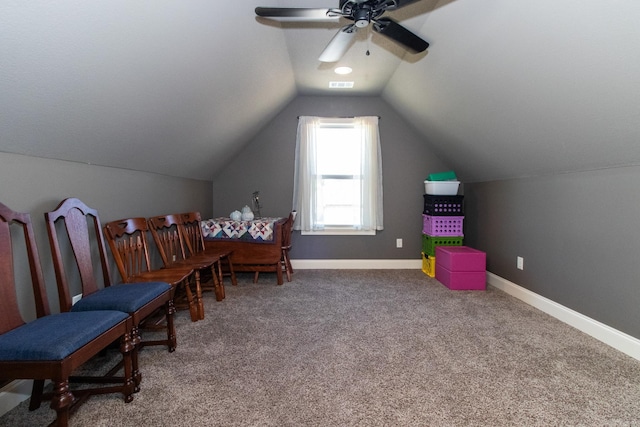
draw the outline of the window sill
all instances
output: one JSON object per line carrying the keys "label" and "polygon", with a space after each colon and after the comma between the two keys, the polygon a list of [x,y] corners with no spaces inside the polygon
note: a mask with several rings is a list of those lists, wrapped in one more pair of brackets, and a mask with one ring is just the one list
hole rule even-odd
{"label": "window sill", "polygon": [[309,231],[301,231],[301,235],[376,235],[376,230],[366,230],[368,231],[349,229],[323,229],[325,230]]}

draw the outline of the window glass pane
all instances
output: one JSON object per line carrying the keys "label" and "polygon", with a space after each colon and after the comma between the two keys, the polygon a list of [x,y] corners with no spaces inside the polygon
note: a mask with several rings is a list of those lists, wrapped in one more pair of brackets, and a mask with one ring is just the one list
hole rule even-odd
{"label": "window glass pane", "polygon": [[325,226],[360,226],[360,221],[361,191],[360,184],[360,180],[348,179],[320,179],[318,182],[318,223]]}
{"label": "window glass pane", "polygon": [[357,212],[355,208],[351,206],[325,206],[324,214],[325,226],[350,226],[355,227],[359,226],[359,221],[357,221]]}
{"label": "window glass pane", "polygon": [[351,125],[328,125],[318,129],[317,161],[318,181],[318,211],[317,224],[324,226],[345,226],[360,227],[361,190],[360,186],[361,164],[361,141],[360,130]]}
{"label": "window glass pane", "polygon": [[320,175],[360,175],[361,141],[360,132],[352,127],[323,127],[318,130],[317,160],[317,170]]}

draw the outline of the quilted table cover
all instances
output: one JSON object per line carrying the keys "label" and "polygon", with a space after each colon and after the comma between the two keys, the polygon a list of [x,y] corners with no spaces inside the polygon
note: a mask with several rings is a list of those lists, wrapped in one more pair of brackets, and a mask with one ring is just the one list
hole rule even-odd
{"label": "quilted table cover", "polygon": [[213,239],[236,240],[247,241],[255,243],[274,243],[274,234],[275,224],[282,218],[272,217],[265,217],[259,218],[249,221],[235,221],[229,218],[223,217],[219,217],[201,221],[202,232],[205,239]]}

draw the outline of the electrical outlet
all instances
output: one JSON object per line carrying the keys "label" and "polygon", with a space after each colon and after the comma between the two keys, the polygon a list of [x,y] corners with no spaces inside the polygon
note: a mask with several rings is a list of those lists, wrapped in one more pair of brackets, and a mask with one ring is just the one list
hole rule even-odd
{"label": "electrical outlet", "polygon": [[397,240],[396,238],[396,247],[398,248],[402,248],[403,246],[403,240],[402,238],[398,238]]}
{"label": "electrical outlet", "polygon": [[517,259],[517,269],[522,270],[524,269],[524,261],[523,257],[518,256]]}

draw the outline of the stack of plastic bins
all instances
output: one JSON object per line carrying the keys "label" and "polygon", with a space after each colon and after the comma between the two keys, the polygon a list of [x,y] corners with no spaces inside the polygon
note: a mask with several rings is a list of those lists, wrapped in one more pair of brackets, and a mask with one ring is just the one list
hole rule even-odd
{"label": "stack of plastic bins", "polygon": [[436,246],[463,246],[463,223],[464,219],[463,210],[463,196],[441,195],[424,194],[424,201],[422,243],[423,272],[431,277],[435,277],[436,265]]}

